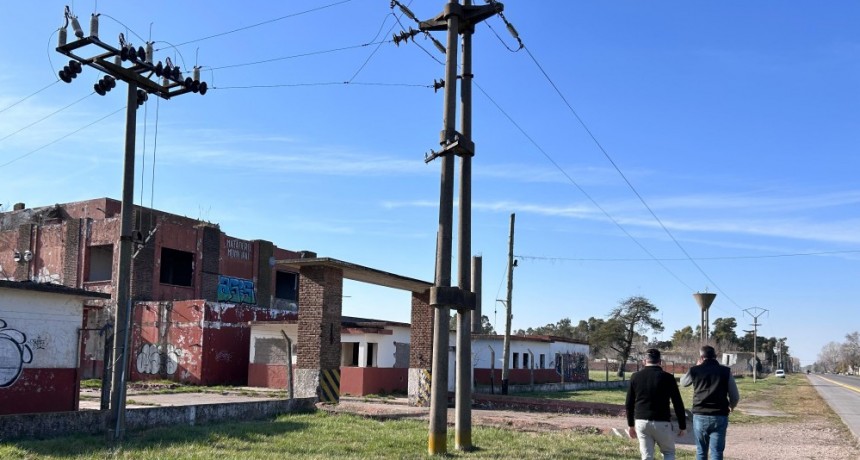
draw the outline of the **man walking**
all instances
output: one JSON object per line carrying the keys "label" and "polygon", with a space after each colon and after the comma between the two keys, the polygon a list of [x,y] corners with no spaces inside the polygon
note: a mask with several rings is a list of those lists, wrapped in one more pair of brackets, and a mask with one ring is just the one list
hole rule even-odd
{"label": "man walking", "polygon": [[699,364],[690,368],[689,372],[682,378],[681,383],[684,387],[692,385],[694,390],[692,411],[694,436],[697,449],[697,460],[707,460],[709,450],[712,460],[722,460],[725,446],[725,439],[729,413],[734,410],[740,399],[738,390],[730,368],[723,366],[717,361],[715,349],[711,346],[706,345],[701,347],[700,352]]}
{"label": "man walking", "polygon": [[628,435],[632,438],[638,438],[642,460],[654,460],[654,443],[658,445],[665,460],[675,460],[675,444],[669,404],[670,400],[677,416],[679,430],[677,437],[683,437],[686,431],[685,410],[678,386],[673,375],[662,371],[660,350],[650,349],[646,351],[645,367],[631,376],[625,405],[628,425]]}

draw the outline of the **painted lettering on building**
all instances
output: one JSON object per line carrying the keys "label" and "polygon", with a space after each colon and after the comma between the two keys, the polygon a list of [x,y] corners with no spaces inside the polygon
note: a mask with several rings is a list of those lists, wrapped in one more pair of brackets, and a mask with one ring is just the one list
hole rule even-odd
{"label": "painted lettering on building", "polygon": [[251,256],[252,246],[250,242],[232,238],[226,238],[226,254],[228,258],[248,261],[251,260]]}
{"label": "painted lettering on building", "polygon": [[7,327],[7,323],[0,318],[0,388],[4,388],[12,386],[19,378],[23,369],[23,364],[31,363],[33,359],[32,351],[27,343],[27,337],[23,332]]}
{"label": "painted lettering on building", "polygon": [[256,304],[255,286],[253,281],[245,279],[219,275],[219,282],[217,294],[217,301],[222,302]]}

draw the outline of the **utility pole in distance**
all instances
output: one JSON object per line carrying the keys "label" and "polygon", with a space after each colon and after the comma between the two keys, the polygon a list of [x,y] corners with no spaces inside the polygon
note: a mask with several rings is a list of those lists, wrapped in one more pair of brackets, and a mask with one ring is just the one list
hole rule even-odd
{"label": "utility pole in distance", "polygon": [[753,334],[754,332],[753,357],[753,382],[756,383],[757,379],[757,362],[758,364],[757,355],[757,327],[761,325],[761,323],[758,323],[758,318],[762,315],[768,312],[768,310],[763,308],[757,307],[752,307],[744,310],[743,311],[753,317],[754,321],[755,322],[751,324],[754,326]]}
{"label": "utility pole in distance", "polygon": [[508,395],[510,352],[510,344],[512,313],[513,268],[517,265],[513,255],[515,219],[515,215],[513,212],[510,217],[510,225],[507,282],[507,294],[505,304],[505,330],[503,344],[503,359],[501,390],[501,394]]}
{"label": "utility pole in distance", "polygon": [[[502,11],[502,4],[474,6],[468,0],[464,6],[457,0],[451,0],[439,15],[427,21],[419,21],[419,31],[447,31],[443,113],[443,128],[440,134],[441,150],[425,156],[425,163],[441,157],[441,177],[439,219],[434,286],[430,290],[430,305],[435,308],[428,451],[430,455],[447,454],[447,394],[449,331],[450,308],[458,310],[456,440],[458,450],[471,450],[471,383],[461,384],[461,380],[470,380],[471,358],[470,354],[471,342],[470,320],[467,313],[474,309],[475,297],[470,288],[469,252],[471,248],[471,158],[474,154],[474,144],[471,138],[471,34],[474,30],[474,25]],[[459,271],[459,286],[451,287],[454,175],[454,154],[463,158],[460,210]],[[470,37],[464,40],[462,132],[456,132],[457,57],[459,37],[461,33]]]}
{"label": "utility pole in distance", "polygon": [[[114,325],[115,330],[113,348],[112,383],[107,432],[108,438],[115,442],[121,441],[125,432],[125,394],[128,368],[132,310],[131,287],[131,270],[134,233],[133,228],[133,204],[135,153],[136,109],[148,99],[148,94],[154,94],[165,99],[191,92],[203,94],[207,93],[207,84],[199,80],[199,67],[194,67],[193,76],[184,78],[179,66],[173,66],[169,59],[153,65],[153,47],[151,42],[136,49],[119,34],[119,49],[101,41],[98,36],[98,14],[91,15],[90,36],[85,36],[77,19],[67,7],[65,13],[66,23],[59,31],[59,43],[56,51],[70,58],[69,64],[59,72],[59,78],[69,84],[82,70],[85,65],[107,74],[94,85],[94,91],[100,95],[104,95],[116,86],[117,79],[128,84],[126,126],[118,270],[115,292],[116,306]],[[86,48],[101,48],[100,53],[90,57],[79,56],[77,51]],[[67,44],[67,26],[71,23],[77,40]]]}

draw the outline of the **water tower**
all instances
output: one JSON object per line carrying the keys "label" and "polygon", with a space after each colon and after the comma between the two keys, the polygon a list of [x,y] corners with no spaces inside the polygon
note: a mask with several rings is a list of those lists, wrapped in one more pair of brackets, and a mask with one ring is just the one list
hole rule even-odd
{"label": "water tower", "polygon": [[709,336],[709,316],[708,311],[716,296],[716,293],[700,293],[698,292],[693,295],[701,310],[701,321],[700,326],[701,336],[700,341],[702,345],[706,344]]}

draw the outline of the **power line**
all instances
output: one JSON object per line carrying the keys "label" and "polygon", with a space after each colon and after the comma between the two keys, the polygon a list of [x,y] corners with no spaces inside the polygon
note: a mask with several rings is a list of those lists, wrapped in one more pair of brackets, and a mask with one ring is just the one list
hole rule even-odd
{"label": "power line", "polygon": [[0,165],[0,168],[7,166],[19,160],[29,156],[50,146],[81,131],[102,121],[126,109],[126,107],[124,106],[90,123],[83,126],[40,147]]}
{"label": "power line", "polygon": [[246,63],[232,64],[214,67],[210,67],[209,70],[217,70],[256,65],[303,57],[326,54],[365,47],[373,45],[378,45],[386,43],[392,43],[394,40],[385,40],[387,41],[372,42],[361,44],[324,50],[314,51],[292,55],[273,58],[250,62]]}
{"label": "power line", "polygon": [[55,111],[38,120],[35,121],[9,134],[2,138],[0,138],[0,142],[4,141],[10,137],[23,131],[53,116],[86,99],[96,93],[92,92],[85,96]]}
{"label": "power line", "polygon": [[665,225],[622,171],[593,133],[575,110],[543,67],[532,53],[528,47],[523,46],[526,52],[583,128],[591,139],[636,196],[664,231],[687,258],[706,279],[709,283],[739,309],[743,310],[740,305],[721,289],[690,255]]}
{"label": "power line", "polygon": [[342,82],[326,82],[304,83],[279,84],[257,85],[235,86],[228,86],[210,87],[211,90],[246,89],[284,88],[293,87],[307,87],[330,86],[344,86],[348,85],[355,86],[368,86],[391,87],[433,88],[433,85],[419,84],[393,83],[377,82],[356,82],[344,81]]}
{"label": "power line", "polygon": [[231,34],[242,31],[294,17],[322,10],[347,3],[348,3],[352,0],[343,0],[341,1],[318,7],[290,14],[276,18],[264,21],[258,23],[211,35],[200,38],[187,41],[174,46],[177,47]]}
{"label": "power line", "polygon": [[475,81],[475,85],[490,101],[544,156],[547,160],[567,178],[569,182],[573,185],[596,207],[626,235],[667,272],[672,276],[680,283],[691,291],[695,291],[671,270],[636,238],[629,232],[568,174],[521,126],[478,84]]}
{"label": "power line", "polygon": [[61,80],[57,79],[56,80],[31,94],[7,106],[0,110],[0,114],[6,111],[19,104],[24,102],[30,98],[46,90],[60,81]]}
{"label": "power line", "polygon": [[[860,250],[846,250],[844,251],[829,251],[797,253],[766,255],[732,256],[697,257],[696,260],[740,260],[763,259],[827,255],[850,254],[860,253]],[[652,261],[655,259],[643,258],[577,258],[557,257],[539,256],[517,255],[516,257],[524,260],[547,261],[610,262],[627,262]],[[662,261],[687,261],[687,258],[661,258]]]}

